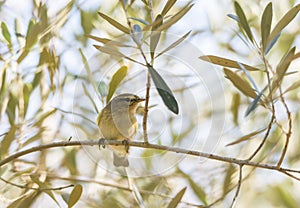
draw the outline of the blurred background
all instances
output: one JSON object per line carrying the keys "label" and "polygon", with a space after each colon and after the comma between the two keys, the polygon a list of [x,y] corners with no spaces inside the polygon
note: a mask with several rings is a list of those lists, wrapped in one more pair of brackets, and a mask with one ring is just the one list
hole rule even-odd
{"label": "blurred background", "polygon": [[[95,121],[98,113],[106,104],[106,98],[112,77],[121,66],[128,66],[128,72],[114,94],[133,93],[145,98],[147,69],[132,61],[97,50],[93,45],[100,45],[99,41],[91,39],[87,34],[131,45],[135,45],[129,34],[124,34],[99,16],[98,11],[126,26],[126,17],[119,1],[76,0],[72,1],[5,0],[0,2],[1,33],[0,38],[0,124],[1,160],[13,153],[30,147],[59,141],[99,139],[99,131]],[[252,101],[237,90],[224,76],[222,67],[210,64],[199,59],[202,55],[215,55],[239,61],[262,70],[263,64],[259,53],[244,37],[235,21],[226,15],[234,13],[234,1],[224,0],[206,0],[184,1],[178,0],[167,15],[173,15],[183,10],[187,5],[195,4],[179,21],[163,33],[156,50],[157,54],[191,31],[182,42],[155,59],[154,66],[171,89],[179,105],[179,114],[175,115],[167,109],[152,83],[148,124],[149,142],[211,153],[234,158],[247,159],[258,146],[264,136],[262,129],[266,128],[272,115],[269,110],[260,106],[246,118],[244,114]],[[0,181],[0,207],[7,207],[58,207],[66,207],[72,188],[45,191],[29,189],[25,187],[47,188],[76,184],[83,185],[83,193],[75,207],[137,207],[123,170],[112,166],[112,154],[110,150],[83,146],[54,148],[27,155],[1,167],[0,172],[1,177],[16,184],[22,184],[22,188]],[[238,167],[233,165],[203,158],[150,149],[131,147],[129,156],[130,166],[128,170],[147,207],[166,207],[172,198],[183,188],[188,187],[178,207],[199,207],[203,206],[230,207],[238,182]],[[237,203],[238,207],[287,207],[296,207],[300,202],[299,192],[300,188],[299,182],[276,171],[244,167],[243,180]],[[293,128],[288,150],[283,166],[297,169],[299,165],[299,83],[299,62],[296,58],[289,68],[290,75],[285,78],[281,88],[285,90],[295,83],[294,88],[284,95],[292,116]],[[281,102],[275,102],[277,124],[271,130],[268,139],[254,161],[275,164],[279,159],[284,142],[282,129],[286,128],[289,119]],[[299,15],[284,29],[280,38],[268,56],[269,63],[274,69],[283,55],[293,46],[299,47]],[[260,19],[268,1],[241,1],[239,3],[247,16],[254,37],[260,40]],[[129,13],[132,23],[143,27],[151,21],[151,9],[146,1],[131,1]],[[273,26],[288,11],[300,1],[277,0],[273,2]],[[131,58],[143,62],[140,52],[134,47],[123,47],[119,51]],[[266,74],[261,72],[250,72],[260,90],[266,85]],[[153,0],[153,11],[154,17],[162,11],[167,2]],[[142,116],[137,114],[139,127],[135,141],[143,141]],[[243,142],[230,146],[225,146],[253,132],[257,133]],[[143,31],[142,35],[146,40],[150,31]],[[145,49],[145,55],[150,56],[149,50]]]}

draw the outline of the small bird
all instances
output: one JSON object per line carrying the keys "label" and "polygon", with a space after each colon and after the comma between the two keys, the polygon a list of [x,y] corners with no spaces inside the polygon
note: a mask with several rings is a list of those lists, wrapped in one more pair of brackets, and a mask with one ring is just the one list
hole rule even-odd
{"label": "small bird", "polygon": [[[131,140],[133,139],[137,131],[138,126],[135,114],[140,103],[146,99],[141,98],[133,94],[125,93],[119,95],[114,98],[102,109],[97,118],[97,123],[99,128],[102,135],[105,139],[110,139],[122,141]],[[117,167],[121,166],[128,167],[129,163],[127,157],[128,149],[128,147],[124,146],[109,146],[113,151],[113,164]]]}

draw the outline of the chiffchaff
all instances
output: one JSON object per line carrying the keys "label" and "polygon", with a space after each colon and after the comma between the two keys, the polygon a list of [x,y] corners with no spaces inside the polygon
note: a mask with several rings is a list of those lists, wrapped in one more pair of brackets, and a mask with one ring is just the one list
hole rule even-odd
{"label": "chiffchaff", "polygon": [[[119,140],[124,141],[133,139],[137,131],[138,126],[135,114],[140,102],[145,100],[133,94],[125,93],[126,94],[121,94],[112,99],[102,110],[99,114],[97,118],[97,123],[99,127],[101,133],[104,138],[107,139]],[[118,167],[121,166],[128,167],[129,163],[127,158],[128,148],[125,146],[109,146],[113,151],[113,164]]]}

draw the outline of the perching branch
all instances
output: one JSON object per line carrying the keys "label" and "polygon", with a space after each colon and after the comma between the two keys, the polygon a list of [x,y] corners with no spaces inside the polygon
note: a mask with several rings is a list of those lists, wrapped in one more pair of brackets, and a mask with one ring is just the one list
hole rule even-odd
{"label": "perching branch", "polygon": [[[263,169],[274,170],[282,173],[286,175],[286,173],[296,173],[300,174],[300,170],[293,169],[283,168],[282,167],[278,168],[277,165],[267,164],[252,162],[248,160],[232,158],[204,152],[192,150],[176,147],[171,147],[163,145],[152,144],[143,142],[128,141],[128,145],[132,147],[146,148],[151,149],[161,150],[189,155],[205,158],[213,160],[245,166],[249,166]],[[99,144],[98,140],[86,140],[84,141],[66,141],[56,142],[48,144],[45,144],[23,150],[12,154],[6,158],[0,161],[0,167],[20,157],[34,152],[43,151],[43,150],[57,147],[76,146],[98,146]],[[122,141],[103,139],[101,144],[106,145],[114,145],[118,146],[120,145],[124,145]]]}

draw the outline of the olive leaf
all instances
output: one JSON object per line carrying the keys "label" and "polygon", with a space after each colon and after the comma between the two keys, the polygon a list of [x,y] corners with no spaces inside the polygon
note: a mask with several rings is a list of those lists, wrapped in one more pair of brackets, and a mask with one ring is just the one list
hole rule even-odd
{"label": "olive leaf", "polygon": [[182,189],[181,189],[171,201],[168,206],[167,208],[176,208],[180,202],[185,192],[187,187],[186,187]]}
{"label": "olive leaf", "polygon": [[112,97],[118,87],[127,74],[128,69],[127,66],[122,66],[122,68],[121,66],[113,76],[111,82],[109,84],[109,90],[106,100],[107,104],[108,103]]}
{"label": "olive leaf", "polygon": [[171,111],[176,114],[178,114],[179,111],[178,104],[172,92],[168,86],[160,75],[152,66],[148,65],[148,68],[151,75],[151,77],[156,87],[156,88],[164,103],[168,108]]}

